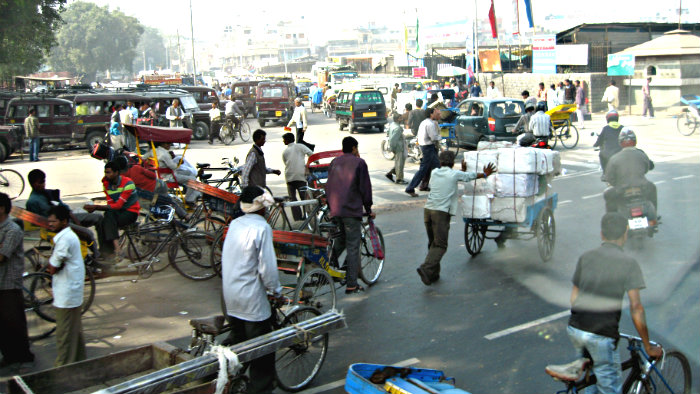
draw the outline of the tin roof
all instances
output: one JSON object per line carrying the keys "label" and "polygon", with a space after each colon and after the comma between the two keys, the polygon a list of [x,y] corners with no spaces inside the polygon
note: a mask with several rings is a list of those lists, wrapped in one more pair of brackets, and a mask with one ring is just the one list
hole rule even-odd
{"label": "tin roof", "polygon": [[665,33],[660,37],[626,49],[617,53],[622,54],[632,54],[636,56],[662,56],[685,55],[700,55],[700,37],[696,36],[685,30],[674,30]]}

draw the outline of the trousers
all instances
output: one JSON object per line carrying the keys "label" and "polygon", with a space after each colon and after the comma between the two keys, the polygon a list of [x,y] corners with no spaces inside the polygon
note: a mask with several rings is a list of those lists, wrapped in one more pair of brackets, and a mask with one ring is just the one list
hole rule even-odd
{"label": "trousers", "polygon": [[10,289],[8,290],[0,290],[0,352],[3,356],[3,360],[7,363],[29,362],[34,360],[34,356],[31,352],[29,343],[23,296],[21,289]]}
{"label": "trousers", "polygon": [[357,281],[360,265],[360,249],[362,225],[360,217],[333,217],[338,227],[339,231],[338,237],[334,245],[332,253],[335,258],[339,257],[345,249],[347,251],[345,260],[346,272],[346,287],[353,288],[357,286]]}
{"label": "trousers", "polygon": [[[306,199],[302,190],[308,184],[304,181],[292,181],[287,183],[287,188],[290,201],[297,201],[297,193],[299,196],[300,201]],[[291,209],[293,218],[295,221],[302,220],[303,218],[301,207],[292,207]]]}
{"label": "trousers", "polygon": [[597,384],[586,389],[585,394],[591,394],[600,393],[604,394],[611,393],[621,393],[622,389],[622,379],[620,355],[618,351],[615,339],[595,334],[572,327],[568,325],[567,332],[576,352],[576,357],[582,357],[584,349],[588,351],[591,356],[593,363],[593,371],[597,380]]}
{"label": "trousers", "polygon": [[30,140],[29,149],[30,147],[29,154],[30,158],[29,156],[30,161],[38,161],[39,159],[40,141],[40,137],[35,137],[37,138],[33,138]]}
{"label": "trousers", "polygon": [[85,341],[83,336],[81,318],[82,306],[72,308],[55,308],[56,324],[57,357],[54,366],[60,366],[80,361],[86,359]]}
{"label": "trousers", "polygon": [[305,131],[301,128],[297,128],[296,131],[296,142],[299,143],[303,144],[308,147],[313,152],[315,148],[315,144],[312,144],[305,141],[304,138]]}
{"label": "trousers", "polygon": [[[250,381],[248,389],[249,394],[263,394],[271,393],[275,385],[275,354],[274,352],[255,359],[246,364],[249,369]],[[272,331],[271,323],[270,319],[257,322],[243,320],[229,315],[226,315],[227,319],[232,329],[226,341],[228,345],[239,343],[254,338],[264,335]]]}
{"label": "trousers", "polygon": [[423,263],[420,267],[431,280],[437,280],[440,275],[440,262],[447,249],[448,243],[448,238],[450,226],[450,217],[449,213],[442,211],[428,209],[424,209],[424,222],[428,239],[428,253]]}
{"label": "trousers", "polygon": [[137,220],[138,216],[135,212],[131,212],[122,210],[110,210],[105,211],[103,220],[97,224],[96,228],[98,233],[98,239],[101,253],[106,254],[113,253],[113,246],[111,242],[119,237],[118,233],[119,229],[133,223]]}
{"label": "trousers", "polygon": [[406,149],[395,152],[394,161],[394,169],[390,170],[388,174],[396,174],[396,182],[404,180],[404,169],[406,158]]}
{"label": "trousers", "polygon": [[646,96],[644,97],[643,106],[643,116],[647,116],[647,112],[650,117],[654,117],[654,110],[651,97],[650,96]]}
{"label": "trousers", "polygon": [[436,146],[432,144],[430,145],[421,145],[421,149],[423,156],[418,170],[405,190],[408,193],[415,192],[415,188],[427,175],[431,173],[433,169],[439,167],[439,163]]}

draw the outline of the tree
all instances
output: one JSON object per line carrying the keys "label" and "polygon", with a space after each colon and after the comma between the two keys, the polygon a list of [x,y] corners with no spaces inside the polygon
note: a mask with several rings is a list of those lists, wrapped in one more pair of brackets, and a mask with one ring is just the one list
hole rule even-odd
{"label": "tree", "polygon": [[107,6],[101,7],[94,4],[79,1],[72,4],[61,14],[64,24],[57,33],[57,46],[53,48],[49,61],[54,70],[70,71],[84,77],[83,82],[89,82],[94,81],[98,71],[113,70],[125,70],[131,72],[133,63],[136,53],[135,49],[144,30],[143,26],[134,18],[123,14],[119,9],[110,12]]}
{"label": "tree", "polygon": [[146,68],[151,69],[166,68],[167,66],[166,51],[163,38],[158,29],[146,26],[136,49],[136,56],[133,67],[134,70],[139,70],[143,69],[143,60],[144,52],[145,50],[146,62]]}
{"label": "tree", "polygon": [[0,53],[0,78],[4,79],[17,75],[32,73],[40,68],[55,42],[55,32],[61,23],[60,13],[64,10],[65,0],[0,0]]}

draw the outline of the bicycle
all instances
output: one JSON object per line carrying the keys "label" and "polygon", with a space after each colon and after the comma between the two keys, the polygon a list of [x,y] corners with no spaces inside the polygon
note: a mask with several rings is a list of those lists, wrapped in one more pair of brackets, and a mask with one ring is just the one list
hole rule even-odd
{"label": "bicycle", "polygon": [[[622,392],[626,394],[679,393],[689,394],[691,390],[691,375],[690,366],[686,357],[679,351],[664,351],[662,358],[659,360],[651,359],[645,351],[641,338],[621,333],[619,337],[628,341],[627,349],[630,353],[630,358],[622,363],[622,370],[629,372],[623,384]],[[555,379],[564,382],[567,388],[556,393],[577,393],[584,388],[596,384],[596,379],[593,373],[590,357],[585,357],[565,365],[548,365],[545,369],[546,373]],[[655,346],[659,346],[659,343],[651,342]]]}
{"label": "bicycle", "polygon": [[[196,166],[199,172],[197,176],[200,182],[208,184],[218,188],[225,184],[224,190],[233,193],[239,194],[241,191],[240,180],[242,169],[243,168],[238,166],[239,162],[235,156],[232,162],[227,158],[222,158],[221,164],[225,167],[213,167],[208,163],[197,163]],[[224,177],[219,179],[212,179],[212,174],[204,173],[207,171],[227,171]]]}
{"label": "bicycle", "polygon": [[677,126],[679,133],[685,136],[691,136],[700,125],[700,112],[698,106],[700,103],[700,96],[692,95],[686,95],[681,97],[681,103],[688,105],[688,108],[684,108],[682,112],[677,117]]}
{"label": "bicycle", "polygon": [[[291,392],[297,392],[307,387],[318,374],[327,354],[329,333],[313,336],[305,335],[297,340],[294,344],[280,349],[275,352],[276,381],[283,390]],[[232,329],[221,314],[212,318],[189,320],[192,327],[191,342],[187,349],[188,353],[194,357],[200,356],[213,346],[218,344],[229,345],[228,339],[218,342],[216,337],[229,333]],[[318,309],[308,306],[291,306],[290,300],[285,298],[280,302],[273,297],[268,296],[272,311],[271,321],[273,330],[294,326],[304,321],[322,314]],[[247,378],[243,376],[245,368],[234,377],[230,387],[237,388],[233,392],[245,392]]]}
{"label": "bicycle", "polygon": [[[293,231],[303,231],[308,230],[314,233],[319,233],[319,225],[320,223],[329,221],[329,209],[326,203],[325,196],[325,190],[307,186],[302,189],[306,196],[306,200],[298,201],[289,201],[289,196],[279,197],[275,197],[275,202],[268,212],[267,221],[273,229],[277,229]],[[293,226],[285,208],[292,208],[297,207],[303,208],[305,217],[299,225]]]}
{"label": "bicycle", "polygon": [[25,186],[25,182],[21,174],[14,170],[10,169],[0,169],[0,191],[5,193],[13,200],[20,196],[24,190]]}
{"label": "bicycle", "polygon": [[34,341],[45,338],[52,334],[56,330],[55,319],[55,313],[52,311],[53,307],[53,297],[52,280],[51,275],[45,272],[38,272],[26,273],[23,274],[23,284],[22,288],[25,313],[29,340]]}
{"label": "bicycle", "polygon": [[248,142],[252,134],[250,127],[246,121],[238,116],[238,121],[234,127],[233,120],[227,116],[220,129],[219,133],[219,137],[225,145],[230,145],[235,139],[237,133],[239,137],[243,142]]}

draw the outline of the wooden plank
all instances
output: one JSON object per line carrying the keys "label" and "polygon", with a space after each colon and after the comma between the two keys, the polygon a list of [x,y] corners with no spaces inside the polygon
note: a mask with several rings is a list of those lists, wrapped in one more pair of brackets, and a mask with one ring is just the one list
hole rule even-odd
{"label": "wooden plank", "polygon": [[235,194],[204,183],[192,180],[187,180],[186,186],[193,189],[201,192],[208,195],[222,199],[233,204],[237,203],[239,199],[239,196]]}
{"label": "wooden plank", "polygon": [[273,242],[278,243],[301,245],[323,248],[329,245],[328,239],[325,237],[313,234],[296,232],[279,230],[273,230]]}
{"label": "wooden plank", "polygon": [[43,228],[48,229],[48,220],[47,218],[19,207],[13,206],[11,209],[11,215],[19,219],[30,223],[36,226]]}

